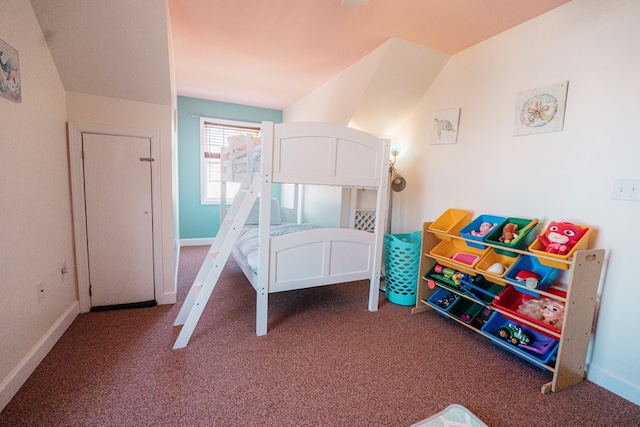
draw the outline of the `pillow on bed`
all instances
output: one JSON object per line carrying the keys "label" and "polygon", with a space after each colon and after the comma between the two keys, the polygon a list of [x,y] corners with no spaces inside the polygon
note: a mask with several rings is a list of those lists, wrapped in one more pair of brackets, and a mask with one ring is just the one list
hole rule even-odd
{"label": "pillow on bed", "polygon": [[[281,225],[281,219],[279,202],[276,198],[272,198],[271,203],[270,212],[271,218],[270,225]],[[258,198],[254,204],[250,212],[245,224],[248,225],[259,225],[259,205],[260,199]]]}

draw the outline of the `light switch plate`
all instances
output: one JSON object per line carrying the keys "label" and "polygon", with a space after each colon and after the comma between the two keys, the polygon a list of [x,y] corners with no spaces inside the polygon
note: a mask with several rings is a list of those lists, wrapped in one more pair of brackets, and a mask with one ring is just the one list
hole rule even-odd
{"label": "light switch plate", "polygon": [[616,179],[614,182],[613,196],[611,197],[615,200],[621,200],[640,201],[640,180],[636,179]]}

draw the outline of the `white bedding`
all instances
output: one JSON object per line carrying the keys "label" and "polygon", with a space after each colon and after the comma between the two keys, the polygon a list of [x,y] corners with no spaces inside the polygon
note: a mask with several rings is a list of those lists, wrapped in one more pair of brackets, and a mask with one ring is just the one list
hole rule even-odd
{"label": "white bedding", "polygon": [[[255,272],[257,271],[259,258],[258,233],[258,225],[253,226],[246,226],[241,232],[236,243],[236,245],[245,257],[250,268]],[[306,223],[301,224],[293,223],[283,223],[278,225],[271,225],[270,230],[270,237],[280,236],[296,232],[319,228],[314,225]]]}
{"label": "white bedding", "polygon": [[[235,160],[239,160],[244,158],[247,157],[247,151],[246,146],[243,148],[237,149],[232,152],[229,156],[229,158],[233,158]],[[262,147],[259,145],[254,148],[253,153],[251,158],[254,160],[259,161],[261,157],[262,151]]]}

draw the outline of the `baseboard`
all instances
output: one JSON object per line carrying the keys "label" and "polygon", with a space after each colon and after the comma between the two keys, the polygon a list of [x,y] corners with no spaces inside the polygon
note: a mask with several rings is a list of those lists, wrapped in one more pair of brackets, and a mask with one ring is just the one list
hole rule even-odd
{"label": "baseboard", "polygon": [[209,246],[213,244],[214,240],[214,238],[194,238],[192,239],[180,239],[180,246]]}
{"label": "baseboard", "polygon": [[[175,261],[174,267],[175,265],[174,272],[174,281],[173,290],[177,290],[178,286],[178,279],[180,260],[180,251],[181,247],[180,240],[175,238],[174,243],[174,252],[175,258],[174,263]],[[176,292],[176,291],[174,291],[174,296]]]}
{"label": "baseboard", "polygon": [[158,305],[175,304],[177,301],[177,293],[175,292],[166,292],[160,296],[161,297],[156,300],[158,304]]}
{"label": "baseboard", "polygon": [[637,405],[640,405],[640,384],[634,384],[625,379],[610,373],[591,364],[589,367],[588,372],[587,379],[592,382],[608,390]]}
{"label": "baseboard", "polygon": [[74,301],[65,312],[52,326],[47,332],[0,385],[0,411],[2,411],[57,342],[63,334],[69,327],[80,312],[79,301]]}

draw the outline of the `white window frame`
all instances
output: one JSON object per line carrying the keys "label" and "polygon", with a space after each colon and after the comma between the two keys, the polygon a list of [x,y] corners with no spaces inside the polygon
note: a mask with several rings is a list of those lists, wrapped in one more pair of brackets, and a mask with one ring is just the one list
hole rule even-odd
{"label": "white window frame", "polygon": [[[206,117],[200,117],[200,183],[201,205],[220,205],[220,188],[221,178],[219,175],[216,180],[207,175],[209,170],[210,162],[220,162],[220,159],[207,157],[208,149],[206,137],[205,126],[213,124],[223,127],[228,126],[228,127],[245,128],[256,130],[260,134],[260,123],[231,120]],[[226,200],[228,204],[232,203],[233,199],[239,188],[240,183],[227,183],[226,196]],[[218,185],[217,197],[209,195],[208,187]]]}

